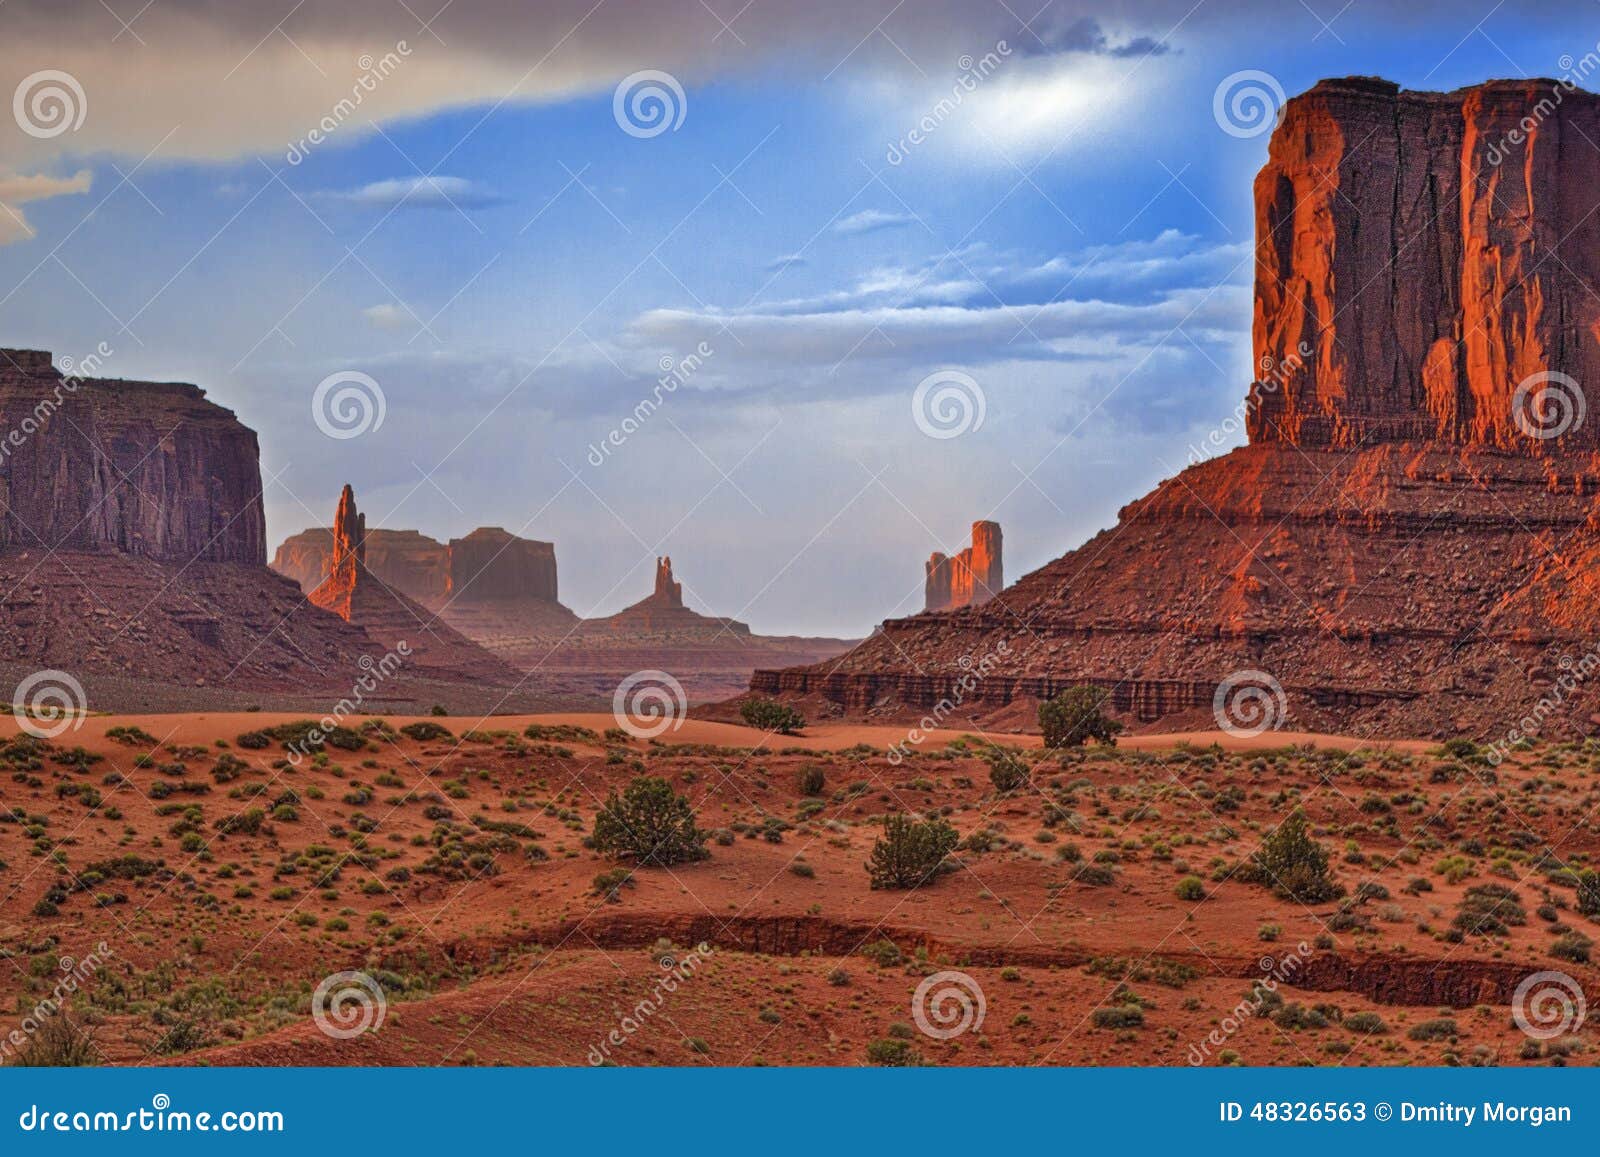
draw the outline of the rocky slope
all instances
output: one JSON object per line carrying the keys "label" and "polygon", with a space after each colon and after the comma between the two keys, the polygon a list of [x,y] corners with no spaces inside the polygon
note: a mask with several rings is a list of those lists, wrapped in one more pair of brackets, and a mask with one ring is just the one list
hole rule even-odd
{"label": "rocky slope", "polygon": [[[1327,81],[1287,104],[1256,187],[1258,213],[1255,354],[1262,371],[1245,404],[1251,445],[1190,468],[1122,511],[1117,525],[1017,583],[985,606],[895,620],[848,656],[809,668],[757,671],[753,690],[813,697],[855,712],[922,712],[948,700],[967,712],[1025,718],[1036,700],[1080,681],[1100,683],[1128,722],[1161,728],[1235,714],[1240,685],[1266,686],[1267,724],[1363,733],[1506,736],[1543,696],[1557,700],[1537,724],[1547,736],[1587,731],[1594,706],[1561,676],[1600,667],[1592,641],[1599,630],[1600,418],[1586,419],[1580,382],[1600,380],[1600,268],[1589,214],[1600,157],[1582,138],[1600,139],[1600,97],[1570,93],[1543,109],[1554,82],[1497,82],[1452,94],[1402,93],[1386,81]],[[1537,126],[1518,147],[1508,135],[1525,117]],[[1520,378],[1553,374],[1538,381],[1517,397]]]}

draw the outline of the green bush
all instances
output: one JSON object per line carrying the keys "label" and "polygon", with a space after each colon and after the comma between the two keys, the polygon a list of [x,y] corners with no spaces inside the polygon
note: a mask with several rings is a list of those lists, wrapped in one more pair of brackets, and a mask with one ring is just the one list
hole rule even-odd
{"label": "green bush", "polygon": [[1004,794],[1009,794],[1022,788],[1031,780],[1031,769],[1028,763],[1013,752],[994,745],[984,756],[989,766],[989,777],[997,792]]}
{"label": "green bush", "polygon": [[1117,733],[1123,730],[1123,725],[1107,716],[1103,710],[1110,696],[1096,686],[1084,684],[1071,687],[1039,706],[1038,719],[1046,748],[1079,747],[1091,740],[1109,746],[1115,746]]}
{"label": "green bush", "polygon": [[1141,1007],[1131,1004],[1114,1007],[1104,1007],[1095,1009],[1092,1015],[1092,1022],[1095,1027],[1120,1029],[1141,1027],[1144,1023],[1144,1015]]}
{"label": "green bush", "polygon": [[442,725],[428,721],[419,721],[404,726],[399,729],[401,734],[420,742],[430,741],[436,739],[452,737],[452,732]]}
{"label": "green bush", "polygon": [[1176,896],[1181,900],[1189,902],[1196,902],[1205,898],[1205,886],[1203,881],[1198,877],[1190,875],[1185,877],[1179,881],[1175,889]]}
{"label": "green bush", "polygon": [[1357,1011],[1345,1015],[1342,1022],[1345,1028],[1349,1031],[1372,1035],[1386,1033],[1389,1028],[1378,1013],[1370,1011]]}
{"label": "green bush", "polygon": [[704,859],[710,855],[705,846],[708,834],[696,828],[695,815],[687,797],[675,792],[665,779],[642,775],[629,783],[620,796],[613,792],[595,817],[592,844],[600,853],[634,859],[640,866],[667,866]]}
{"label": "green bush", "polygon": [[884,818],[884,833],[875,843],[866,866],[873,889],[904,889],[916,887],[928,881],[945,868],[946,860],[960,839],[954,828],[940,818],[917,821],[903,814],[891,814]]}
{"label": "green bush", "polygon": [[1421,1022],[1411,1028],[1408,1034],[1411,1040],[1424,1042],[1449,1039],[1459,1035],[1459,1029],[1455,1020],[1448,1017],[1442,1017]]}
{"label": "green bush", "polygon": [[785,735],[793,735],[805,727],[805,719],[797,710],[776,701],[767,699],[751,699],[743,703],[740,708],[741,717],[752,727]]}
{"label": "green bush", "polygon": [[888,1038],[882,1038],[870,1042],[867,1049],[867,1058],[871,1064],[886,1067],[915,1067],[923,1062],[920,1053],[907,1040]]}
{"label": "green bush", "polygon": [[821,796],[825,787],[826,778],[824,768],[814,764],[802,767],[797,774],[797,787],[801,795],[809,797]]}
{"label": "green bush", "polygon": [[1321,903],[1343,895],[1343,889],[1330,877],[1328,851],[1310,836],[1303,811],[1297,809],[1263,839],[1261,848],[1252,856],[1248,870],[1242,874],[1262,885],[1272,888],[1279,896],[1306,904]]}

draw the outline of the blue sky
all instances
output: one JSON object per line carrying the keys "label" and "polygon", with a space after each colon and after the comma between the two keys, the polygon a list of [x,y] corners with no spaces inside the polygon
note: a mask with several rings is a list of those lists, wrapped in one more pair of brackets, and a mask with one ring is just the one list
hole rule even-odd
{"label": "blue sky", "polygon": [[[779,4],[551,2],[532,15],[509,3],[399,4],[394,0],[251,7],[235,16],[175,0],[139,7],[12,2],[0,10],[14,60],[67,73],[82,89],[83,123],[56,135],[0,130],[0,342],[77,356],[107,342],[106,374],[197,381],[261,434],[270,540],[328,520],[340,485],[351,482],[372,523],[450,537],[487,523],[556,542],[564,600],[581,613],[607,613],[647,593],[655,553],[672,554],[691,605],[774,632],[857,634],[920,605],[923,558],[959,548],[973,519],[998,518],[1005,530],[1009,577],[1038,567],[1114,521],[1117,509],[1184,465],[1188,446],[1227,417],[1248,385],[1253,180],[1268,137],[1221,129],[1212,102],[1225,77],[1252,69],[1292,96],[1325,75],[1381,74],[1412,88],[1451,88],[1500,75],[1559,75],[1600,40],[1600,6],[1584,5],[1070,4],[971,2]],[[318,382],[339,372],[367,374],[384,398],[383,424],[350,438],[327,437],[311,413]],[[614,111],[619,81],[645,68],[668,73],[682,88],[681,125],[654,135],[625,132]],[[983,397],[983,422],[953,438],[929,437],[911,410],[919,382],[955,372]],[[401,40],[408,52],[355,113],[295,165],[285,152]],[[597,465],[588,453],[703,342],[702,364]],[[953,110],[935,111],[987,54],[992,61]],[[930,114],[936,127],[890,162],[891,147]],[[2,91],[26,85],[30,68],[10,64]]]}

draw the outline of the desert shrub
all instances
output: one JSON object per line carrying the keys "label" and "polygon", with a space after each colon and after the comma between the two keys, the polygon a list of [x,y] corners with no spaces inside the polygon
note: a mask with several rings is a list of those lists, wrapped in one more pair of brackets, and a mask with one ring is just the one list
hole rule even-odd
{"label": "desert shrub", "polygon": [[1114,747],[1117,733],[1123,730],[1123,725],[1107,716],[1103,710],[1109,700],[1109,695],[1099,687],[1084,684],[1069,688],[1039,706],[1038,719],[1046,748],[1055,748],[1081,746],[1091,740]]}
{"label": "desert shrub", "polygon": [[884,817],[884,833],[875,843],[866,867],[873,889],[903,889],[916,887],[928,881],[945,868],[945,861],[960,840],[955,829],[942,819],[935,818],[919,821],[898,813]]}
{"label": "desert shrub", "polygon": [[262,731],[250,731],[236,736],[235,742],[239,747],[250,750],[262,750],[271,745],[271,738]]}
{"label": "desert shrub", "polygon": [[796,777],[797,787],[801,795],[809,797],[821,796],[825,787],[826,778],[824,768],[818,765],[813,764],[802,767]]}
{"label": "desert shrub", "polygon": [[61,1009],[38,1022],[37,1028],[20,1047],[9,1063],[19,1067],[82,1067],[96,1064],[97,1060],[91,1032],[77,1024],[66,1009]]}
{"label": "desert shrub", "polygon": [[752,699],[744,702],[740,708],[740,715],[748,725],[766,731],[773,731],[785,735],[793,735],[805,727],[805,718],[793,708],[770,699]]}
{"label": "desert shrub", "polygon": [[399,729],[400,733],[414,740],[421,742],[453,737],[451,731],[442,725],[428,721],[419,721],[404,726]]}
{"label": "desert shrub", "polygon": [[1203,899],[1205,895],[1205,886],[1203,881],[1198,877],[1190,875],[1180,880],[1176,886],[1175,891],[1177,898],[1189,902],[1195,902]]}
{"label": "desert shrub", "polygon": [[1272,888],[1279,896],[1306,904],[1325,902],[1343,894],[1343,889],[1330,877],[1328,851],[1310,835],[1303,812],[1297,809],[1265,838],[1242,875],[1259,884]]}
{"label": "desert shrub", "polygon": [[1347,1014],[1343,1019],[1343,1026],[1350,1031],[1365,1034],[1382,1034],[1388,1032],[1388,1027],[1379,1014],[1371,1011],[1358,1011]]}
{"label": "desert shrub", "polygon": [[1600,915],[1600,873],[1592,869],[1584,869],[1576,873],[1576,900],[1575,905],[1580,914],[1593,918]]}
{"label": "desert shrub", "polygon": [[909,1041],[890,1038],[882,1038],[870,1042],[867,1048],[867,1059],[872,1064],[885,1067],[913,1067],[921,1064],[922,1059],[920,1054]]}
{"label": "desert shrub", "polygon": [[1115,882],[1115,870],[1108,865],[1095,863],[1080,863],[1072,872],[1072,878],[1082,884],[1093,886],[1109,886]]}
{"label": "desert shrub", "polygon": [[1440,1017],[1421,1022],[1411,1028],[1408,1035],[1412,1040],[1422,1042],[1444,1040],[1459,1036],[1459,1029],[1456,1021],[1449,1017]]}
{"label": "desert shrub", "polygon": [[1027,784],[1031,777],[1031,769],[1028,763],[1013,752],[994,745],[986,752],[984,757],[989,766],[989,777],[997,792],[1007,794],[1018,790]]}
{"label": "desert shrub", "polygon": [[675,792],[665,779],[642,775],[629,783],[620,796],[613,792],[595,817],[592,844],[600,853],[633,859],[641,866],[665,866],[705,859],[709,854],[705,846],[707,834],[696,827],[694,812],[687,798]]}
{"label": "desert shrub", "polygon": [[1526,924],[1527,915],[1517,893],[1511,888],[1503,884],[1490,883],[1467,888],[1451,925],[1466,935],[1503,936],[1509,934],[1509,926]]}
{"label": "desert shrub", "polygon": [[218,820],[215,825],[218,830],[224,834],[259,834],[266,816],[263,809],[256,807],[235,815]]}
{"label": "desert shrub", "polygon": [[1593,941],[1582,933],[1570,932],[1557,937],[1550,946],[1549,953],[1553,958],[1578,963],[1589,963]]}
{"label": "desert shrub", "polygon": [[594,891],[610,902],[620,902],[620,889],[624,886],[633,887],[632,873],[630,869],[616,868],[595,875],[593,882]]}
{"label": "desert shrub", "polygon": [[1092,1022],[1095,1027],[1120,1029],[1141,1027],[1144,1023],[1144,1015],[1141,1007],[1133,1004],[1113,1007],[1103,1007],[1095,1009],[1092,1015]]}

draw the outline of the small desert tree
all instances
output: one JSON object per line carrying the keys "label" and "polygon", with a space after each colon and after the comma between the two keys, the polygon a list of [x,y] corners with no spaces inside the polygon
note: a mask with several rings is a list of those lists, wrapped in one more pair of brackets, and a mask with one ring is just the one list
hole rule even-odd
{"label": "small desert tree", "polygon": [[1021,788],[1028,783],[1031,777],[1031,766],[1015,753],[994,745],[984,754],[990,769],[989,775],[996,791],[1002,794],[1008,794]]}
{"label": "small desert tree", "polygon": [[1307,904],[1324,902],[1342,896],[1344,889],[1330,876],[1328,851],[1311,836],[1303,811],[1297,809],[1265,837],[1260,848],[1252,857],[1246,875],[1258,883],[1271,888],[1281,897]]}
{"label": "small desert tree", "polygon": [[1097,686],[1084,684],[1069,688],[1039,706],[1038,717],[1046,748],[1081,746],[1091,739],[1108,746],[1115,746],[1117,733],[1123,730],[1123,725],[1107,716],[1104,711],[1110,696]]}
{"label": "small desert tree", "polygon": [[743,703],[740,708],[741,716],[748,725],[767,731],[774,731],[784,735],[793,735],[805,727],[805,718],[793,708],[773,700],[765,699],[752,699]]}
{"label": "small desert tree", "polygon": [[946,859],[955,848],[959,838],[954,828],[941,819],[915,820],[903,814],[891,814],[884,818],[884,834],[875,842],[867,867],[873,889],[906,889],[916,887],[931,879],[944,868]]}
{"label": "small desert tree", "polygon": [[686,796],[674,792],[666,779],[641,775],[629,783],[620,796],[613,792],[595,817],[592,841],[596,851],[622,858],[632,858],[639,866],[668,866],[707,858],[709,854],[705,847],[706,834],[697,828],[694,813]]}
{"label": "small desert tree", "polygon": [[17,1052],[10,1063],[20,1067],[82,1067],[95,1065],[97,1060],[92,1034],[77,1023],[64,1007],[40,1020],[37,1028]]}

